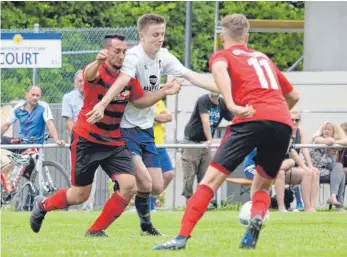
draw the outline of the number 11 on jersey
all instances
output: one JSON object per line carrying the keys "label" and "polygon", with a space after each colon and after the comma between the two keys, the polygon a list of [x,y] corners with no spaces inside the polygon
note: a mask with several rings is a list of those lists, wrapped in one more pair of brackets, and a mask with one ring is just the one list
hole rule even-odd
{"label": "number 11 on jersey", "polygon": [[265,71],[269,80],[270,84],[270,87],[275,90],[278,90],[278,86],[277,81],[273,73],[270,65],[268,61],[265,59],[258,60],[257,58],[253,57],[249,59],[248,60],[248,64],[252,66],[255,70],[262,88],[269,89],[269,84],[264,72]]}

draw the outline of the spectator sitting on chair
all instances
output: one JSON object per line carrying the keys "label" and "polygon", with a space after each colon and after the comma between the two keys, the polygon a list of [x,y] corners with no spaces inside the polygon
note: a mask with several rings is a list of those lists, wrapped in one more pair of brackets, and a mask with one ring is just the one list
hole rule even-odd
{"label": "spectator sitting on chair", "polygon": [[182,158],[182,165],[184,178],[182,195],[188,200],[193,195],[193,187],[195,176],[197,176],[197,181],[199,184],[204,176],[212,157],[209,147],[216,129],[224,117],[228,121],[232,120],[233,116],[226,107],[223,98],[217,93],[210,93],[199,97],[195,105],[195,107],[187,124],[184,131],[185,140],[183,141],[187,144],[196,143],[201,143],[205,144],[206,148],[187,148],[183,149]]}
{"label": "spectator sitting on chair", "polygon": [[[165,143],[166,123],[172,121],[172,116],[166,107],[164,102],[161,100],[156,103],[155,108],[154,126],[153,127],[155,142],[157,146]],[[169,156],[165,148],[157,148],[158,155],[159,157],[163,175],[164,187],[163,192],[167,187],[172,180],[174,176],[174,172],[172,164]],[[151,210],[155,210],[156,197],[151,196]]]}
{"label": "spectator sitting on chair", "polygon": [[277,176],[274,184],[276,193],[276,198],[278,203],[278,207],[279,211],[287,212],[284,202],[284,184],[295,185],[301,185],[302,196],[304,203],[304,210],[307,212],[315,212],[315,207],[318,194],[319,182],[319,172],[317,168],[311,167],[304,162],[295,149],[290,149],[288,159],[284,160]]}
{"label": "spectator sitting on chair", "polygon": [[[67,130],[70,139],[72,133],[72,129],[77,119],[79,113],[83,105],[84,93],[84,89],[83,72],[84,71],[80,70],[75,73],[74,78],[74,85],[75,89],[68,93],[63,96],[62,107],[62,115],[66,120]],[[95,174],[92,186],[91,192],[87,201],[85,201],[83,205],[82,210],[89,211],[93,211],[95,193],[96,189],[96,181],[97,171]]]}
{"label": "spectator sitting on chair", "polygon": [[[317,149],[310,148],[309,150],[314,167],[318,168],[320,172],[320,182],[324,183],[328,183],[330,180],[330,196],[327,202],[328,204],[335,205],[337,211],[344,211],[343,206],[344,202],[345,180],[345,174],[343,171],[343,165],[339,162],[336,161],[336,154],[337,150],[332,148],[315,148]],[[341,127],[331,122],[324,122],[318,130],[313,136],[313,144],[325,144],[331,146],[337,144],[347,145],[347,138],[344,132]]]}
{"label": "spectator sitting on chair", "polygon": [[[314,168],[307,148],[303,148],[301,149],[291,150],[287,156],[288,160],[290,157],[292,160],[287,162],[293,163],[294,160],[294,167],[284,167],[278,174],[276,178],[275,187],[276,195],[278,199],[279,210],[285,211],[283,201],[282,192],[284,187],[284,183],[295,185],[301,185],[302,188],[296,187],[295,194],[297,205],[297,209],[303,209],[301,199],[300,188],[302,192],[304,203],[304,211],[315,211],[315,207],[318,195],[319,183],[319,173],[318,169]],[[293,123],[292,138],[292,144],[305,144],[306,142],[301,124],[302,120],[300,113],[294,110],[290,112]],[[305,162],[300,158],[299,153],[303,156]],[[293,151],[296,151],[296,155]],[[280,194],[277,193],[278,190]]]}
{"label": "spectator sitting on chair", "polygon": [[[347,148],[344,148],[340,150],[338,154],[338,161],[342,163],[344,172],[345,173],[346,181],[346,185],[347,183]],[[347,122],[345,122],[340,125],[341,127],[344,131],[346,136],[347,136]]]}
{"label": "spectator sitting on chair", "polygon": [[[58,134],[53,121],[53,116],[50,107],[46,102],[40,101],[41,95],[41,90],[39,86],[29,86],[25,95],[26,100],[21,101],[12,109],[11,113],[6,122],[1,125],[1,135],[3,135],[9,128],[13,124],[18,120],[19,124],[19,131],[18,138],[27,138],[27,139],[32,137],[38,139],[36,144],[40,144],[44,143],[44,137],[47,125],[49,133],[58,145],[64,145],[65,141],[58,139]],[[13,190],[10,178],[10,174],[13,168],[13,164],[9,164],[2,168],[1,179],[6,192]],[[24,173],[25,177],[30,178],[31,173],[34,168],[34,164],[30,163]],[[11,144],[11,138],[1,136],[1,145],[2,144]],[[18,151],[22,152],[23,150]]]}

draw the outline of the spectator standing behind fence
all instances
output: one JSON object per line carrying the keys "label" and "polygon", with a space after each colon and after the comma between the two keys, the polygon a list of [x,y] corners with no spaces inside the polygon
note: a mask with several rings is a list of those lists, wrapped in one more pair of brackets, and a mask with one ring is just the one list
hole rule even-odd
{"label": "spectator standing behind fence", "polygon": [[[344,172],[346,177],[346,184],[347,182],[347,148],[344,148],[340,150],[338,154],[338,161],[342,163]],[[341,127],[344,131],[346,136],[347,136],[347,122],[345,122],[340,125]]]}
{"label": "spectator standing behind fence", "polygon": [[[172,116],[168,109],[167,109],[163,100],[161,100],[156,103],[155,108],[154,126],[153,127],[155,142],[156,146],[161,145],[165,143],[166,123],[172,121]],[[163,192],[167,187],[172,180],[174,176],[174,172],[172,164],[169,156],[165,148],[157,148],[158,155],[160,160],[161,167],[163,176],[164,186]],[[151,196],[151,210],[155,210],[155,204],[156,198],[153,196]]]}
{"label": "spectator standing behind fence", "polygon": [[[344,201],[345,181],[345,175],[343,171],[343,167],[341,163],[336,161],[337,150],[332,148],[322,148],[316,149],[310,148],[309,150],[312,160],[313,166],[320,170],[320,181],[325,183],[330,181],[330,196],[327,202],[329,204],[335,205],[337,211],[344,211],[343,206]],[[331,122],[324,122],[318,130],[313,136],[313,144],[325,144],[329,146],[336,144],[347,145],[347,138],[344,132],[341,127]]]}
{"label": "spectator standing behind fence", "polygon": [[[33,137],[39,140],[34,143],[42,144],[44,141],[44,136],[47,126],[49,133],[58,145],[65,145],[64,141],[59,139],[53,120],[53,116],[49,106],[45,101],[40,101],[41,95],[41,88],[38,86],[31,86],[26,90],[25,97],[26,99],[21,101],[12,109],[11,113],[6,122],[1,125],[1,136],[18,120],[19,124],[19,131],[18,138],[28,138]],[[13,190],[10,179],[10,173],[13,168],[13,164],[8,164],[7,166],[3,167],[1,177],[6,192]],[[1,142],[3,144],[9,144],[12,142],[6,137],[2,137]],[[34,165],[29,165],[24,174],[28,173],[29,178]]]}
{"label": "spectator standing behind fence", "polygon": [[[83,105],[84,89],[83,82],[84,84],[83,77],[83,72],[84,71],[80,70],[75,73],[74,78],[74,85],[75,89],[68,93],[63,96],[62,107],[62,117],[66,119],[67,128],[70,139],[72,133],[72,129],[77,119],[79,113]],[[96,186],[96,180],[97,172],[95,172],[94,180],[92,186],[91,192],[87,201],[83,205],[82,209],[86,211],[92,211],[93,209],[95,196]]]}
{"label": "spectator standing behind fence", "polygon": [[184,148],[182,155],[182,167],[184,176],[183,189],[182,195],[188,200],[193,195],[193,186],[195,177],[196,175],[198,184],[204,176],[212,157],[209,147],[212,141],[213,136],[218,126],[223,118],[229,121],[232,120],[233,116],[226,107],[223,98],[217,93],[210,93],[199,97],[195,105],[192,115],[185,128],[184,133],[185,138],[184,143],[188,144],[195,143],[201,143],[205,144],[206,148]]}

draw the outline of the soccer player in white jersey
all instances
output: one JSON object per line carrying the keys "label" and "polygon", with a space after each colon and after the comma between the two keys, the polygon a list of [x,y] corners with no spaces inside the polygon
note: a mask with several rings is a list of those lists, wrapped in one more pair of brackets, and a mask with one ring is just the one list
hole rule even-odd
{"label": "soccer player in white jersey", "polygon": [[[103,98],[88,115],[89,117],[88,121],[92,123],[98,122],[103,116],[106,107],[123,89],[132,78],[136,78],[140,83],[146,94],[151,94],[152,105],[165,96],[163,90],[160,89],[161,75],[170,75],[183,78],[195,85],[208,90],[219,92],[213,80],[202,74],[199,74],[188,69],[181,64],[177,58],[166,49],[162,47],[164,41],[165,29],[166,26],[164,17],[154,14],[145,14],[139,18],[137,23],[139,34],[140,44],[132,48],[127,52],[121,72],[118,78]],[[133,104],[129,103],[126,109],[121,122],[121,133],[131,153],[134,167],[136,174],[137,187],[138,191],[135,200],[135,204],[140,220],[141,231],[143,235],[150,235],[161,236],[162,234],[154,228],[151,222],[150,215],[150,205],[149,198],[150,194],[157,195],[162,192],[164,183],[159,159],[154,141],[153,131],[154,113],[154,106],[141,109],[136,108]]]}

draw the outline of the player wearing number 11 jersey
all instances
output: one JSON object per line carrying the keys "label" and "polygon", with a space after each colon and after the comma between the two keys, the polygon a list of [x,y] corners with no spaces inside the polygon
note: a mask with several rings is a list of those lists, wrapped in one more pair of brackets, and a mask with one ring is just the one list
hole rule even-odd
{"label": "player wearing number 11 jersey", "polygon": [[210,68],[217,85],[223,96],[227,107],[235,116],[232,125],[227,128],[227,132],[206,173],[195,193],[188,202],[178,236],[173,240],[155,247],[154,250],[175,249],[184,249],[192,231],[199,219],[203,216],[212,197],[225,180],[254,148],[257,148],[257,154],[254,159],[257,165],[257,172],[253,180],[252,189],[252,198],[251,221],[241,242],[240,248],[255,248],[265,215],[270,205],[269,190],[285,156],[291,135],[292,123],[289,110],[296,104],[299,99],[298,95],[290,83],[266,55],[257,51],[250,49],[245,46],[248,40],[249,23],[246,17],[240,14],[234,14],[223,17],[222,24],[223,29],[221,37],[224,49],[215,53],[210,59]]}

